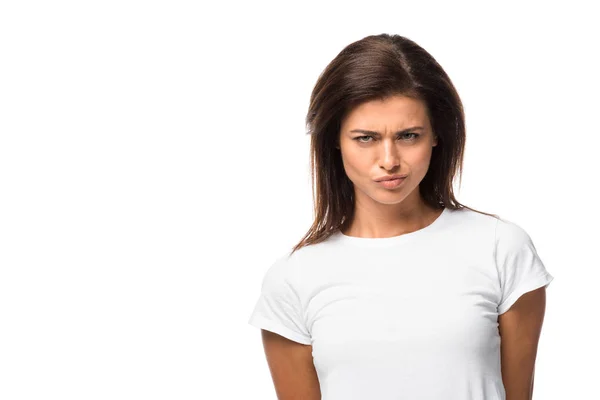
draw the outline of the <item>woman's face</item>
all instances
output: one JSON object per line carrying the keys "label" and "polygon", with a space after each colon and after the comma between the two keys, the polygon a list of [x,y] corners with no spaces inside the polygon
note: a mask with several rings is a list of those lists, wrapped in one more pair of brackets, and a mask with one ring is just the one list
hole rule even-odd
{"label": "woman's face", "polygon": [[[437,146],[437,140],[432,131],[425,104],[419,100],[399,95],[380,100],[370,101],[362,104],[351,111],[342,122],[339,139],[339,145],[346,174],[354,184],[356,201],[371,199],[382,204],[396,204],[402,201],[416,189],[426,174],[429,167],[433,146]],[[401,184],[394,188],[386,188],[375,180],[379,178],[394,174],[407,175]]]}

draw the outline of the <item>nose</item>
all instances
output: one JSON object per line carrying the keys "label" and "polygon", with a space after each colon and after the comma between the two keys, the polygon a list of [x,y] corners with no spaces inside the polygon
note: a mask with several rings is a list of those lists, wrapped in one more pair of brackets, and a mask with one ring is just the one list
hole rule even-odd
{"label": "nose", "polygon": [[400,161],[399,158],[398,150],[394,142],[382,141],[381,150],[380,166],[388,170],[392,170],[398,166]]}

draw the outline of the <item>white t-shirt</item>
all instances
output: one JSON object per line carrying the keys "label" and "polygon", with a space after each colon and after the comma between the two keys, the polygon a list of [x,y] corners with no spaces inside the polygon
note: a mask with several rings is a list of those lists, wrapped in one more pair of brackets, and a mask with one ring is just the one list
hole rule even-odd
{"label": "white t-shirt", "polygon": [[264,277],[261,294],[249,321],[253,326],[274,332],[293,341],[312,346],[313,361],[317,372],[323,400],[386,399],[432,400],[505,400],[505,390],[502,382],[498,315],[505,312],[525,293],[549,284],[553,279],[538,256],[530,236],[515,223],[465,209],[455,210],[446,208],[432,224],[417,231],[389,238],[362,238],[347,236],[338,231],[324,242],[302,248],[289,257],[285,253],[271,265]]}

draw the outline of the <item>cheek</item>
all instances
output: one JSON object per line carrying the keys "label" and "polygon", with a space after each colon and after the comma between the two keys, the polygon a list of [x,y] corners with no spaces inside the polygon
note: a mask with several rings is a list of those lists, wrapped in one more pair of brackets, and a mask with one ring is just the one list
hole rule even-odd
{"label": "cheek", "polygon": [[347,174],[351,179],[364,177],[365,175],[368,176],[372,168],[372,164],[368,158],[365,154],[360,154],[350,152],[343,154],[343,163]]}
{"label": "cheek", "polygon": [[420,159],[419,160],[419,166],[424,169],[427,170],[429,166],[431,159],[432,152],[429,150],[425,150],[421,155]]}
{"label": "cheek", "polygon": [[413,170],[425,168],[426,169],[430,161],[432,152],[426,148],[422,148],[420,149],[415,149],[415,151],[406,154],[403,160],[405,164],[409,165]]}

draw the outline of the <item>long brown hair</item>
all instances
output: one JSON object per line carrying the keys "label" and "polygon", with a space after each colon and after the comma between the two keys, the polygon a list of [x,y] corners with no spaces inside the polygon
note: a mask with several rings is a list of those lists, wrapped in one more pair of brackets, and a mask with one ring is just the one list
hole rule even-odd
{"label": "long brown hair", "polygon": [[341,153],[336,150],[342,121],[352,109],[361,103],[394,95],[403,95],[418,99],[425,103],[433,131],[438,138],[438,145],[434,147],[428,171],[419,186],[422,198],[429,205],[437,209],[445,207],[452,209],[468,208],[473,211],[499,218],[497,215],[478,211],[459,203],[454,196],[452,183],[456,174],[460,174],[459,186],[462,182],[463,159],[466,139],[465,120],[463,106],[458,94],[446,72],[430,54],[412,40],[399,35],[381,34],[368,36],[345,47],[329,64],[319,76],[311,95],[306,124],[311,139],[310,152],[310,162],[314,211],[314,222],[300,242],[293,248],[292,253],[303,247],[324,241],[338,229],[343,229],[354,214],[354,188],[343,167]]}

